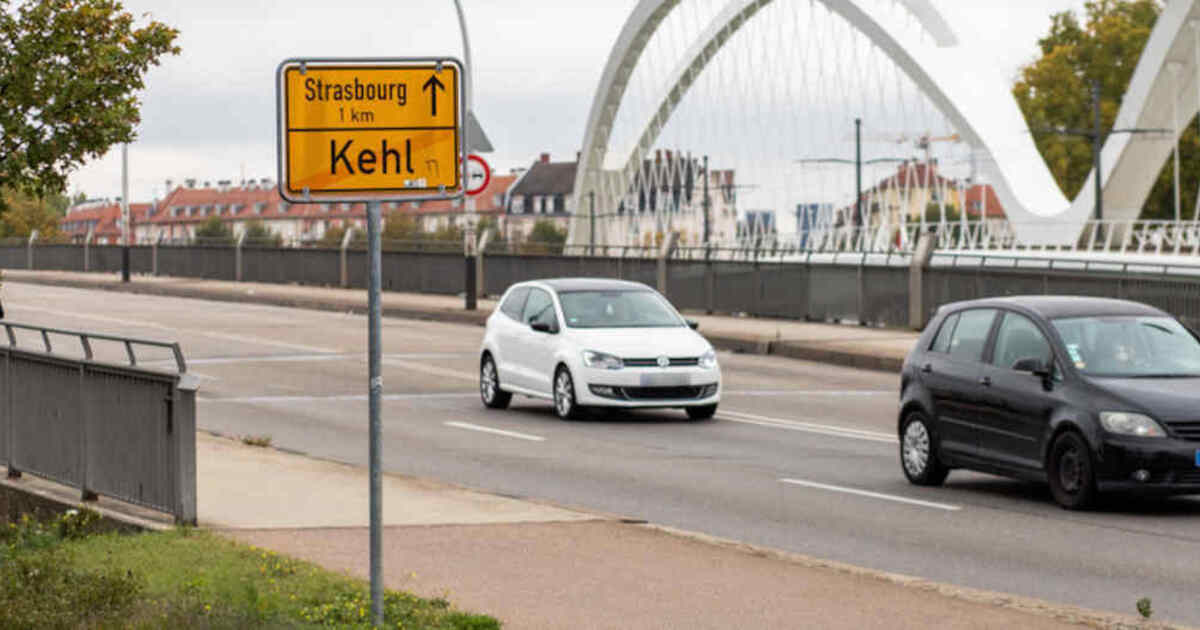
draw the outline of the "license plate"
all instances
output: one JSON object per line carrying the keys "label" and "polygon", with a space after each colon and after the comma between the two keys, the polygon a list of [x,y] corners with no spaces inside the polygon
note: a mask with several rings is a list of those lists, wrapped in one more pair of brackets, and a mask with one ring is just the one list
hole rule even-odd
{"label": "license plate", "polygon": [[682,386],[691,384],[689,375],[677,373],[644,373],[640,375],[640,386],[647,387]]}
{"label": "license plate", "polygon": [[1196,467],[1200,468],[1200,449],[1197,449],[1195,453],[1195,461]]}

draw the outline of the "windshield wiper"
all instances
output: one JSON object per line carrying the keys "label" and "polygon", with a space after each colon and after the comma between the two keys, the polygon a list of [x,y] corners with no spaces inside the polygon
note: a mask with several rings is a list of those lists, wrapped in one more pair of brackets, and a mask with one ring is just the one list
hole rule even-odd
{"label": "windshield wiper", "polygon": [[1166,378],[1195,378],[1200,377],[1200,374],[1186,373],[1160,373],[1156,374],[1139,374],[1131,375],[1127,378],[1165,379]]}
{"label": "windshield wiper", "polygon": [[1168,334],[1173,335],[1175,332],[1171,330],[1166,327],[1156,323],[1148,322],[1141,322],[1145,326],[1150,327]]}

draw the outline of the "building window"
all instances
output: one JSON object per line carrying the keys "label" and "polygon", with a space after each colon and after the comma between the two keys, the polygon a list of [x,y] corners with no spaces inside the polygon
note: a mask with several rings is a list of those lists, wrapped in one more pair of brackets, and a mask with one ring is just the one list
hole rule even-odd
{"label": "building window", "polygon": [[329,212],[331,209],[331,204],[329,203],[324,203],[320,205],[322,206],[321,207],[324,212]]}
{"label": "building window", "polygon": [[261,215],[264,209],[266,204],[261,202],[255,204],[254,209],[254,213],[257,215]]}
{"label": "building window", "polygon": [[524,214],[524,196],[520,195],[515,195],[511,197],[511,211],[515,214]]}
{"label": "building window", "polygon": [[289,209],[289,204],[285,201],[280,201],[277,207],[279,214],[286,214]]}
{"label": "building window", "polygon": [[559,194],[554,197],[554,206],[553,211],[556,213],[561,214],[565,213],[565,199],[564,195]]}

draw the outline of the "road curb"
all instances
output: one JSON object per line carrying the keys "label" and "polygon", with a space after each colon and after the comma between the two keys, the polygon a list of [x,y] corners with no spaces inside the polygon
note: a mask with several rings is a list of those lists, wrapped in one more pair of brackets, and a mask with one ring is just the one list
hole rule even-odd
{"label": "road curb", "polygon": [[912,576],[867,568],[841,562],[756,545],[656,524],[649,523],[638,526],[707,544],[789,562],[808,568],[830,570],[850,575],[882,581],[911,589],[935,593],[942,596],[972,603],[999,607],[1101,630],[1196,630],[1191,627],[1143,620],[1132,616],[1100,611],[1028,597],[943,583]]}
{"label": "road curb", "polygon": [[[23,274],[10,278],[9,282],[83,289],[97,289],[123,293],[255,304],[364,315],[367,306],[350,300],[295,297],[244,290],[214,289],[197,286],[144,284],[134,281],[127,284],[105,278],[83,280],[68,278],[40,277]],[[722,334],[703,334],[716,349],[738,353],[775,356],[853,368],[898,373],[903,363],[902,358],[855,352],[844,349],[832,349],[819,342],[809,343]],[[489,311],[476,311],[412,308],[385,305],[381,314],[385,317],[482,326],[490,315]]]}

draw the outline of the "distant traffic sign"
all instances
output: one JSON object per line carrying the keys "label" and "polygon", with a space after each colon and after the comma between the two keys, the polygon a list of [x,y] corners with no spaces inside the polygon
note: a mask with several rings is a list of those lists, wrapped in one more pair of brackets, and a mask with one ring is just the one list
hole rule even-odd
{"label": "distant traffic sign", "polygon": [[277,73],[279,109],[279,186],[282,196],[292,202],[446,198],[462,196],[465,185],[459,156],[466,154],[461,126],[465,118],[461,94],[462,70],[457,60],[346,60],[292,59],[280,64]]}
{"label": "distant traffic sign", "polygon": [[469,155],[466,170],[466,175],[468,180],[465,191],[468,196],[475,196],[483,193],[491,182],[491,169],[487,162],[479,156],[473,154]]}

